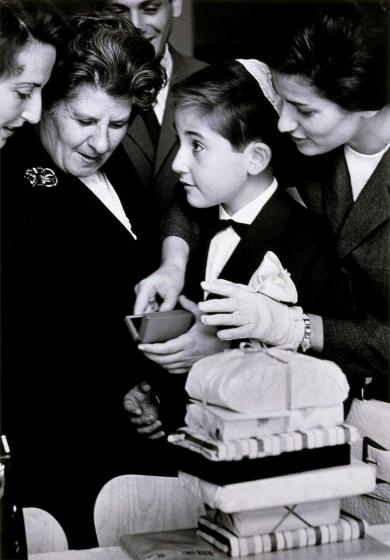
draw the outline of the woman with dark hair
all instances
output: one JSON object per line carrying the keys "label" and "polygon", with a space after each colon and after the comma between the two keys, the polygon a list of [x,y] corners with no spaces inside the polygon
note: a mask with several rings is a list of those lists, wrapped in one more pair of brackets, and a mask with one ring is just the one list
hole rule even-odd
{"label": "woman with dark hair", "polygon": [[26,122],[33,124],[39,122],[41,111],[41,95],[42,89],[48,80],[56,57],[56,49],[64,39],[65,25],[48,0],[39,0],[35,2],[27,0],[0,0],[0,95],[1,99],[0,114],[0,149],[14,132]]}
{"label": "woman with dark hair", "polygon": [[[294,12],[284,19],[288,24],[269,46],[266,62],[270,64],[275,89],[283,100],[278,129],[289,134],[301,154],[307,156],[290,173],[303,172],[297,181],[297,187],[307,206],[326,218],[334,232],[341,273],[332,308],[322,316],[307,314],[305,321],[305,338],[296,345],[339,363],[347,375],[352,388],[351,395],[360,395],[362,389],[371,378],[370,394],[381,400],[390,400],[389,349],[389,238],[390,116],[389,93],[389,6],[384,2],[339,1],[341,2],[303,3],[301,11],[294,2]],[[228,298],[201,303],[201,311],[218,314],[203,316],[205,324],[238,327],[220,331],[219,336],[223,339],[252,336],[278,344],[282,343],[288,333],[289,308],[260,296],[250,303],[236,286],[222,286],[217,282],[205,285],[205,290]]]}
{"label": "woman with dark hair", "polygon": [[42,120],[36,128],[26,126],[15,142],[10,141],[4,151],[4,163],[2,167],[5,259],[3,294],[5,309],[3,321],[6,421],[22,505],[40,507],[52,513],[62,525],[72,548],[96,546],[93,518],[94,501],[102,485],[115,475],[141,471],[142,451],[133,437],[123,407],[123,396],[135,384],[143,366],[126,328],[124,316],[132,310],[133,286],[144,272],[148,260],[153,258],[146,245],[153,232],[152,210],[143,198],[137,177],[122,174],[120,145],[133,108],[148,109],[153,104],[165,75],[155,57],[153,47],[124,16],[107,12],[74,16],[70,21],[76,33],[54,68],[52,79],[45,90]]}

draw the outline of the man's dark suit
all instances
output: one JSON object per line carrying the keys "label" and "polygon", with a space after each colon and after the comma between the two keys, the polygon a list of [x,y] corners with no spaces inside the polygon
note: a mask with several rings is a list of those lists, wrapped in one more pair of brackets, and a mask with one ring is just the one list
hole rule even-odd
{"label": "man's dark suit", "polygon": [[174,106],[170,90],[172,86],[205,66],[206,64],[193,58],[181,54],[170,46],[170,52],[172,56],[173,67],[165,109],[158,142],[155,149],[149,134],[145,122],[140,114],[136,114],[130,123],[125,137],[123,141],[123,146],[140,178],[143,185],[153,196],[160,215],[169,207],[174,189],[178,182],[178,176],[172,169],[172,163],[176,155],[178,146],[174,124]]}
{"label": "man's dark suit", "polygon": [[[347,375],[350,383],[356,391],[363,376],[373,376],[372,394],[382,400],[390,401],[390,371],[389,367],[390,349],[389,315],[390,280],[389,276],[390,258],[390,150],[385,154],[354,204],[353,200],[350,178],[342,147],[328,154],[314,158],[306,158],[304,170],[308,168],[314,178],[302,183],[299,190],[308,207],[327,219],[337,238],[337,254],[340,264],[343,278],[338,290],[334,295],[335,304],[331,318],[324,317],[324,350],[320,356],[336,361]],[[352,303],[350,308],[343,306],[346,297]]]}

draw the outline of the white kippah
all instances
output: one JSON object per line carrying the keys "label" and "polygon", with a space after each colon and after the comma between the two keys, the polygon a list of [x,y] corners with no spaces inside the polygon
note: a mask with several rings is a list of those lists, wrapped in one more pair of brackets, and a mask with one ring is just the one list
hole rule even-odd
{"label": "white kippah", "polygon": [[267,100],[273,105],[273,106],[279,115],[281,111],[281,98],[276,92],[273,87],[271,73],[269,67],[264,63],[256,59],[236,59],[236,61],[243,65],[248,72],[254,77],[259,84],[262,91]]}

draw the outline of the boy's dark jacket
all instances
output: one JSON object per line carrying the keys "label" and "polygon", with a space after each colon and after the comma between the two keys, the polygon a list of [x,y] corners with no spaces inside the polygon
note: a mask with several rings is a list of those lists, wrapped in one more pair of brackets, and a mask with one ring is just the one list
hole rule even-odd
{"label": "boy's dark jacket", "polygon": [[[307,210],[280,187],[258,214],[237,246],[218,277],[240,284],[248,284],[251,277],[262,261],[267,251],[272,251],[277,255],[283,267],[289,272],[298,292],[298,304],[311,313],[323,313],[332,303],[332,288],[335,279],[336,269],[333,247],[334,243],[333,234],[322,219]],[[196,301],[203,299],[200,283],[204,278],[208,249],[211,239],[208,233],[212,229],[212,225],[218,218],[218,207],[205,211],[199,211],[201,222],[200,242],[190,258],[187,275],[185,292],[188,297]]]}

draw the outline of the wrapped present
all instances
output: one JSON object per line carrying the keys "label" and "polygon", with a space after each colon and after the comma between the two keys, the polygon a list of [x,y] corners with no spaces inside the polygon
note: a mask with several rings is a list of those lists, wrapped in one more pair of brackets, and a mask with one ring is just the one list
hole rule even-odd
{"label": "wrapped present", "polygon": [[213,461],[239,461],[245,458],[254,459],[280,455],[286,452],[290,453],[307,449],[336,446],[357,441],[360,437],[358,430],[354,427],[344,423],[339,425],[271,435],[254,438],[245,438],[232,440],[224,442],[198,434],[185,427],[179,429],[168,437],[168,441],[178,446],[188,449]]}
{"label": "wrapped present", "polygon": [[282,507],[252,510],[232,513],[227,513],[211,508],[206,508],[206,515],[207,519],[220,527],[225,528],[233,534],[239,537],[245,537],[264,534],[278,531],[287,531],[327,524],[338,523],[340,516],[341,499],[335,499],[316,502],[290,505]]}
{"label": "wrapped present", "polygon": [[343,402],[348,394],[349,386],[345,376],[339,367],[333,362],[278,348],[270,348],[265,350],[241,349],[229,350],[209,356],[200,360],[193,365],[189,373],[185,388],[191,398],[237,411],[246,414],[258,414],[270,410],[290,410],[311,407],[322,407],[335,406]]}
{"label": "wrapped present", "polygon": [[185,421],[186,426],[194,432],[224,441],[240,438],[248,438],[325,426],[332,426],[342,423],[344,418],[344,409],[342,404],[328,407],[311,407],[293,410],[278,410],[265,412],[261,414],[249,415],[233,411],[226,408],[192,401],[187,406]]}
{"label": "wrapped present", "polygon": [[210,507],[229,513],[248,510],[283,506],[350,496],[369,492],[375,488],[375,467],[358,461],[346,466],[340,466],[265,479],[238,483],[222,486],[206,481],[187,473],[179,472],[179,477],[183,486]]}
{"label": "wrapped present", "polygon": [[248,537],[237,537],[225,529],[218,526],[205,518],[200,518],[198,525],[198,534],[226,554],[233,557],[250,555],[280,550],[284,550],[358,539],[365,537],[367,526],[365,521],[342,513],[339,522],[332,524],[327,524],[288,531],[280,531]]}
{"label": "wrapped present", "polygon": [[[196,534],[196,529],[137,534],[129,534],[120,536],[120,546],[126,557],[132,560],[196,560],[208,558],[226,559],[227,555]],[[302,558],[308,559],[317,558],[323,560],[330,560],[341,558],[350,559],[354,558],[382,560],[389,560],[389,547],[370,536],[366,536],[366,538],[357,540],[353,542],[342,542],[317,548],[310,556],[302,550]],[[280,554],[285,560],[297,557],[293,552],[283,552],[279,554],[275,552],[272,557],[280,558]],[[264,560],[270,556],[262,553],[251,556],[251,560]]]}
{"label": "wrapped present", "polygon": [[179,470],[193,475],[203,480],[223,486],[241,482],[278,477],[280,476],[343,465],[348,465],[350,461],[350,446],[346,444],[291,452],[287,454],[266,457],[258,459],[251,459],[245,458],[239,461],[211,461],[192,451],[184,448],[178,449],[175,455],[177,465]]}

